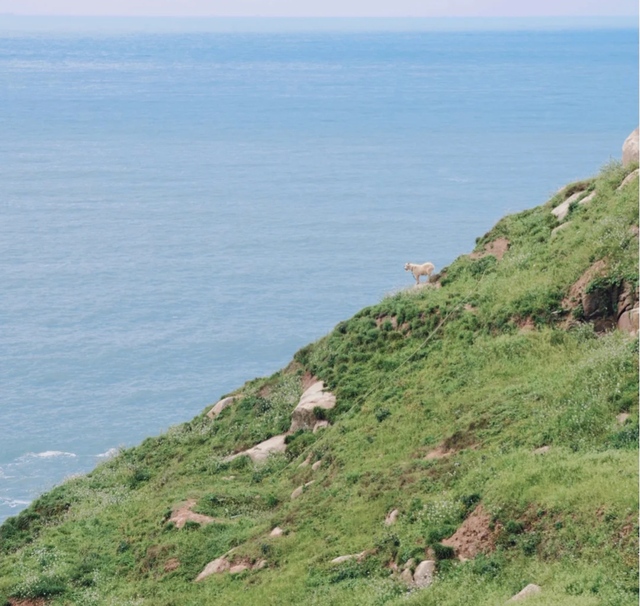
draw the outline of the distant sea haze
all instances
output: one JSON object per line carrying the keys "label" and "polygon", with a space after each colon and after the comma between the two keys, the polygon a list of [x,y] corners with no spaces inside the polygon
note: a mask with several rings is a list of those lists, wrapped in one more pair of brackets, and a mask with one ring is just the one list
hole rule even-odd
{"label": "distant sea haze", "polygon": [[638,31],[633,29],[580,31],[370,32],[99,34],[14,33],[0,38],[0,517],[14,515],[40,493],[72,474],[87,472],[121,445],[132,445],[192,416],[250,378],[271,373],[287,364],[297,350],[361,308],[413,282],[403,263],[432,261],[438,270],[474,247],[474,240],[505,214],[543,203],[561,184],[594,174],[604,162],[620,157],[620,145],[638,122]]}

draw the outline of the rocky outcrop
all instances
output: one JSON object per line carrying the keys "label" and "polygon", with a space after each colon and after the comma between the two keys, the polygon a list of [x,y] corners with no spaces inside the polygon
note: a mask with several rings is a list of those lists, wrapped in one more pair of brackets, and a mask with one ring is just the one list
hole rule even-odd
{"label": "rocky outcrop", "polygon": [[367,554],[366,550],[362,552],[357,554],[344,555],[335,558],[330,562],[333,564],[338,564],[355,559],[360,562]]}
{"label": "rocky outcrop", "polygon": [[198,514],[191,511],[191,508],[196,505],[196,499],[190,499],[183,505],[173,511],[168,521],[173,522],[178,529],[182,529],[188,521],[194,522],[203,525],[216,521],[220,523],[220,520],[202,514]]}
{"label": "rocky outcrop", "polygon": [[546,445],[533,450],[532,454],[537,455],[543,455],[547,454],[550,450],[550,446]]}
{"label": "rocky outcrop", "polygon": [[512,597],[507,603],[510,603],[520,601],[534,595],[540,594],[542,590],[538,585],[533,584],[529,584],[517,594]]}
{"label": "rocky outcrop", "polygon": [[501,260],[508,249],[510,244],[509,240],[505,238],[497,238],[497,239],[485,245],[484,251],[480,252],[473,252],[470,254],[470,258],[476,260],[484,257],[488,255],[492,255],[496,257],[497,260]]}
{"label": "rocky outcrop", "polygon": [[578,202],[585,192],[582,190],[573,194],[560,204],[551,210],[552,214],[560,221],[564,220],[568,214],[571,206],[574,202]]}
{"label": "rocky outcrop", "polygon": [[399,511],[396,509],[394,509],[386,516],[385,521],[385,525],[388,526],[395,524],[399,515]]}
{"label": "rocky outcrop", "polygon": [[306,488],[314,483],[314,481],[313,480],[301,486],[300,486],[293,491],[291,495],[291,500],[295,500],[297,498],[303,493],[305,488]]}
{"label": "rocky outcrop", "polygon": [[330,392],[325,390],[323,381],[315,381],[302,395],[298,404],[292,414],[292,422],[290,431],[293,432],[303,429],[312,430],[319,420],[315,417],[314,410],[316,408],[327,410],[334,409],[336,402],[336,397]]}
{"label": "rocky outcrop", "polygon": [[317,471],[321,466],[322,464],[322,460],[318,460],[312,465],[312,469],[313,471]]}
{"label": "rocky outcrop", "polygon": [[629,333],[633,336],[637,336],[639,334],[640,324],[639,319],[640,319],[638,307],[630,310],[622,312],[619,316],[617,326],[619,330]]}
{"label": "rocky outcrop", "polygon": [[284,533],[283,529],[279,527],[275,527],[270,533],[269,537],[279,537],[283,535]]}
{"label": "rocky outcrop", "polygon": [[227,571],[231,568],[231,564],[225,555],[208,563],[201,573],[196,577],[195,582],[201,581],[209,576],[213,574],[220,574]]}
{"label": "rocky outcrop", "polygon": [[622,148],[622,162],[625,167],[633,163],[639,161],[639,130],[637,127],[625,141]]}
{"label": "rocky outcrop", "polygon": [[623,189],[623,188],[634,180],[639,178],[638,177],[640,172],[639,169],[636,169],[630,173],[621,183],[619,187],[617,189],[618,191]]}
{"label": "rocky outcrop", "polygon": [[253,563],[248,558],[233,562],[228,559],[229,554],[226,555],[216,559],[206,565],[203,571],[196,577],[195,582],[198,582],[214,574],[221,574],[225,572],[232,574],[238,574],[248,570],[261,570],[267,566],[267,561],[263,559]]}
{"label": "rocky outcrop", "polygon": [[617,326],[619,329],[634,335],[638,333],[638,294],[628,282],[605,284],[599,287],[592,282],[597,278],[602,278],[607,275],[605,260],[599,260],[587,269],[584,273],[572,286],[567,297],[561,302],[564,309],[571,310],[582,306],[582,317],[587,320],[595,320],[597,330],[606,330]]}
{"label": "rocky outcrop", "polygon": [[206,416],[213,420],[226,408],[231,405],[238,396],[230,396],[220,400],[211,408]]}
{"label": "rocky outcrop", "polygon": [[273,453],[284,453],[286,450],[286,444],[285,442],[286,434],[275,436],[247,450],[230,456],[224,459],[228,461],[243,455],[249,456],[253,462],[260,462],[264,461]]}
{"label": "rocky outcrop", "polygon": [[436,562],[432,560],[426,560],[419,563],[413,575],[413,583],[418,588],[424,588],[429,586],[433,582],[436,569]]}

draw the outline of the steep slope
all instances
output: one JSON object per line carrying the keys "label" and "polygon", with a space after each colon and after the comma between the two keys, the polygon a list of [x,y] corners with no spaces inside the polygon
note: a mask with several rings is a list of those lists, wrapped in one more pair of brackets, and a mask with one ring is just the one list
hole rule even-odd
{"label": "steep slope", "polygon": [[[339,324],[331,334],[301,350],[285,370],[242,386],[225,405],[122,452],[84,477],[73,479],[46,494],[0,528],[0,598],[11,604],[66,604],[184,606],[208,604],[426,605],[501,604],[531,583],[542,589],[525,603],[557,605],[638,604],[638,342],[637,338],[638,264],[638,177],[625,178],[637,167],[611,163],[595,178],[568,186],[541,207],[506,217],[478,241],[474,255],[460,257],[423,287],[401,292]],[[327,399],[298,416],[292,433],[291,415],[301,396],[316,380],[324,381]],[[281,434],[278,451],[256,462],[242,452]],[[310,430],[317,420],[326,427]]]}

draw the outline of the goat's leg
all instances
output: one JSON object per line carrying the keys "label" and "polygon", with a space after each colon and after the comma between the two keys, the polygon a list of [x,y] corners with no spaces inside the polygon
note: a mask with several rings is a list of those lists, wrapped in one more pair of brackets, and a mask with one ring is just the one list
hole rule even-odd
{"label": "goat's leg", "polygon": [[418,286],[420,283],[420,276],[419,274],[416,276],[415,276]]}

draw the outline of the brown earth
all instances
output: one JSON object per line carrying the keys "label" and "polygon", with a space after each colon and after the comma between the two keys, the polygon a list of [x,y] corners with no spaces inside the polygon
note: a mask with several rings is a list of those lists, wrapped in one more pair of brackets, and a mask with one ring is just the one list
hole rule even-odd
{"label": "brown earth", "polygon": [[485,250],[482,252],[473,252],[470,254],[470,258],[476,260],[484,257],[488,255],[494,255],[497,260],[501,260],[508,249],[510,244],[509,240],[505,238],[497,238],[497,239],[485,245]]}
{"label": "brown earth", "polygon": [[43,598],[31,599],[25,599],[9,598],[7,603],[11,606],[46,606],[46,602]]}
{"label": "brown earth", "polygon": [[179,568],[180,564],[180,561],[176,558],[171,558],[165,563],[164,568],[165,573],[171,572]]}
{"label": "brown earth", "polygon": [[384,315],[376,319],[376,324],[379,329],[387,320],[391,323],[393,330],[397,329],[398,325],[396,316],[390,316]]}
{"label": "brown earth", "polygon": [[455,454],[455,451],[446,449],[443,445],[440,445],[425,456],[425,460],[436,460],[444,458],[453,454]]}
{"label": "brown earth", "polygon": [[462,560],[466,560],[474,558],[477,554],[492,552],[495,548],[494,535],[490,528],[491,517],[480,504],[466,519],[457,531],[449,538],[442,541],[442,544],[453,547],[458,558]]}

